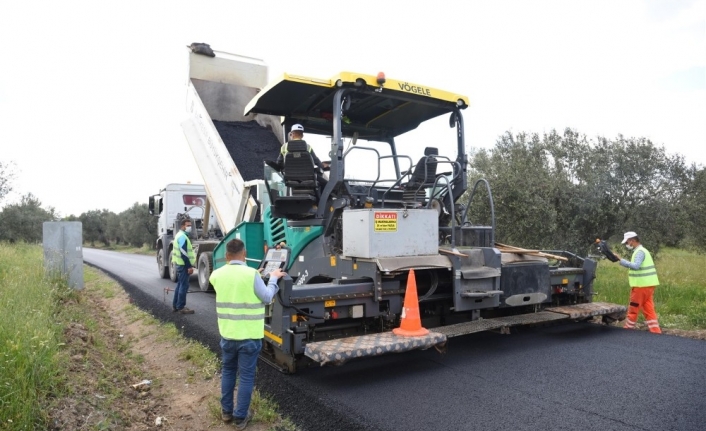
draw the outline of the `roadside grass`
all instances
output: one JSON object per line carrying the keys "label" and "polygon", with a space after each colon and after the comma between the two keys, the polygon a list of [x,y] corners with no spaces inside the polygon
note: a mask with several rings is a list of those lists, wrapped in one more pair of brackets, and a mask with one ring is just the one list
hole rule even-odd
{"label": "roadside grass", "polygon": [[72,293],[64,281],[45,279],[42,249],[37,246],[22,244],[11,245],[0,243],[0,309],[3,313],[0,322],[0,399],[0,429],[44,429],[46,424],[45,407],[47,399],[57,395],[57,388],[60,392],[64,382],[62,370],[66,367],[67,358],[61,353],[63,328],[55,323],[56,304],[71,297]]}
{"label": "roadside grass", "polygon": [[[84,267],[85,290],[81,291],[72,290],[60,279],[46,279],[43,267],[43,255],[41,246],[23,244],[11,245],[0,243],[0,309],[3,313],[0,328],[0,430],[43,429],[78,429],[79,425],[70,421],[81,419],[80,429],[123,429],[141,418],[132,415],[129,408],[121,409],[121,404],[135,402],[135,394],[130,385],[145,378],[144,357],[132,350],[135,340],[131,337],[124,338],[117,328],[112,327],[108,309],[103,308],[100,299],[110,300],[123,292],[120,285],[96,269]],[[213,379],[221,368],[218,356],[199,343],[185,338],[173,324],[163,323],[131,304],[126,304],[123,310],[131,322],[141,321],[144,332],[156,335],[157,339],[168,343],[179,351],[179,360],[188,361],[187,382]],[[255,389],[252,406],[257,410],[255,421],[270,430],[296,431],[294,424],[279,415],[276,403],[261,394]],[[220,404],[217,396],[211,396],[206,405],[213,423],[220,423]],[[152,385],[157,388],[161,383],[157,377]]]}
{"label": "roadside grass", "polygon": [[115,251],[134,254],[151,255],[156,255],[156,252],[153,247],[151,247],[147,244],[145,244],[141,247],[136,247],[131,245],[119,244],[112,244],[108,246],[102,243],[97,243],[93,245],[89,243],[84,243],[84,247],[104,250]]}
{"label": "roadside grass", "polygon": [[[706,266],[706,255],[699,254],[686,250],[666,248],[661,250],[654,264],[657,268],[660,284],[655,290],[654,300],[660,323],[661,328],[692,330],[697,329],[706,329],[706,274],[703,270]],[[630,289],[628,282],[627,268],[605,260],[601,260],[598,265],[597,278],[594,284],[594,290],[597,294],[593,300],[610,302],[627,305],[629,301]],[[641,315],[640,321],[645,321]]]}

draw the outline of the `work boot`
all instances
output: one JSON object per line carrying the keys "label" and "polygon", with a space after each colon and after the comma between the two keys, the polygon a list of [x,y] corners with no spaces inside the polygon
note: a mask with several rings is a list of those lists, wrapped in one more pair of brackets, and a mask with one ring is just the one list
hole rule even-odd
{"label": "work boot", "polygon": [[252,410],[249,410],[246,417],[242,419],[235,419],[235,425],[236,429],[241,430],[245,429],[248,423],[252,418],[253,414]]}
{"label": "work boot", "polygon": [[232,413],[226,412],[222,412],[222,418],[223,422],[228,423],[232,421],[233,420],[233,416]]}
{"label": "work boot", "polygon": [[184,307],[183,309],[179,310],[179,313],[182,314],[193,314],[195,313],[194,310]]}

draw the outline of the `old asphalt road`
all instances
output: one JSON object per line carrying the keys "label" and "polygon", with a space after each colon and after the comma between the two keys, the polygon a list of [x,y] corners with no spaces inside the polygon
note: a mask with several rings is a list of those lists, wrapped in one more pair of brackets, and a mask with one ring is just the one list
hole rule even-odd
{"label": "old asphalt road", "polygon": [[[340,367],[311,368],[292,376],[281,375],[263,363],[259,367],[258,386],[280,404],[282,412],[305,430],[602,430],[681,430],[706,430],[706,342],[672,336],[657,336],[641,331],[629,331],[589,324],[567,324],[550,327],[518,330],[511,335],[486,333],[451,339],[448,353],[442,355],[433,350],[381,357],[350,363]],[[151,257],[84,249],[84,260],[116,277],[139,305],[162,320],[175,322],[187,334],[219,352],[213,293],[188,294],[187,305],[197,311],[195,315],[183,316],[171,313],[171,293],[164,303],[164,287],[172,287],[172,282],[158,278],[155,259]],[[199,291],[195,278],[191,288]]]}

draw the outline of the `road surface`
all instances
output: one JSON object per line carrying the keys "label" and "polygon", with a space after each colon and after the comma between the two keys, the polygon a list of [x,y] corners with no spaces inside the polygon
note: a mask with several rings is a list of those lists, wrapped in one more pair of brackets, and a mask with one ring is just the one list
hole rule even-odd
{"label": "road surface", "polygon": [[[642,331],[631,331],[585,323],[570,324],[542,328],[522,328],[509,335],[482,333],[452,339],[447,353],[442,355],[432,349],[351,362],[340,367],[308,368],[293,376],[282,375],[261,362],[257,384],[261,391],[272,396],[280,405],[281,411],[304,430],[485,430],[524,430],[703,431],[706,427],[706,342],[666,335],[658,336]],[[84,262],[102,269],[119,280],[138,305],[165,321],[173,321],[187,336],[197,339],[219,354],[214,293],[201,293],[194,275],[186,305],[197,312],[193,315],[179,315],[171,311],[172,292],[165,298],[164,288],[173,288],[174,282],[158,278],[155,258],[151,257],[90,249],[84,249]]]}

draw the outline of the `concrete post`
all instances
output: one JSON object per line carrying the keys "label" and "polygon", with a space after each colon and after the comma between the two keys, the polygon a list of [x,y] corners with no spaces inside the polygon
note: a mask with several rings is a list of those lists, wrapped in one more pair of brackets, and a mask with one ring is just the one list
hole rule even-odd
{"label": "concrete post", "polygon": [[45,270],[49,273],[54,273],[66,278],[70,287],[80,290],[84,288],[82,246],[82,222],[43,222],[43,238],[44,262]]}

